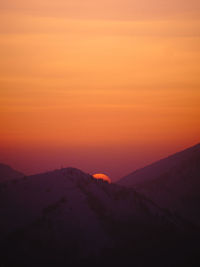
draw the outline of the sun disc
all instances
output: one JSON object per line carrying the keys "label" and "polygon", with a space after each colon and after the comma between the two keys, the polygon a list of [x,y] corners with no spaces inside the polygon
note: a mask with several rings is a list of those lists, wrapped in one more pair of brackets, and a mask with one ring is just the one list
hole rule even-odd
{"label": "sun disc", "polygon": [[99,173],[91,175],[94,177],[92,178],[99,179],[109,182],[107,183],[111,183],[111,179],[106,175],[101,173]]}

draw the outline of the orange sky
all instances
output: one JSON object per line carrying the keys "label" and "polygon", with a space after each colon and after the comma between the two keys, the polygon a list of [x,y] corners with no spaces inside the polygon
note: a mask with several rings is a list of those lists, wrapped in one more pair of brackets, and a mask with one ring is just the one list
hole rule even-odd
{"label": "orange sky", "polygon": [[58,0],[2,0],[0,4],[0,118],[1,125],[0,134],[0,160],[28,172],[35,172],[61,166],[73,165],[89,172],[105,172],[114,179],[158,158],[199,142],[200,132],[200,15],[200,2],[196,0],[189,1],[171,0],[167,1],[151,0],[147,1],[121,0]]}

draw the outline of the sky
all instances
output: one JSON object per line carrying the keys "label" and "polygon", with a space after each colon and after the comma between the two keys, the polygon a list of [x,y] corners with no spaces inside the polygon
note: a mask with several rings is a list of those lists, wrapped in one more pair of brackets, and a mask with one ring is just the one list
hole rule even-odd
{"label": "sky", "polygon": [[8,164],[28,174],[62,167],[73,166],[90,173],[105,173],[114,181],[140,167],[199,142],[200,136],[200,0],[171,0],[167,1],[155,0],[103,0],[99,1],[95,0],[0,0],[0,157],[0,161]]}

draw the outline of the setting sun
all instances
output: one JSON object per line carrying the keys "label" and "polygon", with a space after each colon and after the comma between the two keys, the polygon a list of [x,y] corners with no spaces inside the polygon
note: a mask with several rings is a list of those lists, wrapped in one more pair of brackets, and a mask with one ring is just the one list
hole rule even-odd
{"label": "setting sun", "polygon": [[111,179],[106,175],[101,173],[97,174],[93,174],[93,176],[92,174],[93,178],[97,179],[101,179],[108,182],[109,183],[111,183]]}

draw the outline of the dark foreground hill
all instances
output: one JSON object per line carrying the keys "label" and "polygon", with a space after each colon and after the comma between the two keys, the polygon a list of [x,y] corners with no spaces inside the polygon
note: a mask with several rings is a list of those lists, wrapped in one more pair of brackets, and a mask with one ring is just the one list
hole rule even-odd
{"label": "dark foreground hill", "polygon": [[200,144],[197,145],[154,163],[142,169],[138,170],[123,178],[118,182],[121,185],[132,187],[157,203],[164,208],[166,208],[172,212],[200,226],[200,155]]}
{"label": "dark foreground hill", "polygon": [[132,189],[127,188],[114,184],[109,184],[103,181],[94,179],[88,174],[72,167],[42,174],[35,175],[12,181],[8,181],[1,184],[0,193],[0,251],[1,266],[7,267],[11,266],[34,267],[47,266],[51,267],[64,266],[115,266],[198,266],[199,250],[199,229],[190,224],[186,221],[176,217],[167,210],[161,208],[146,197]]}

